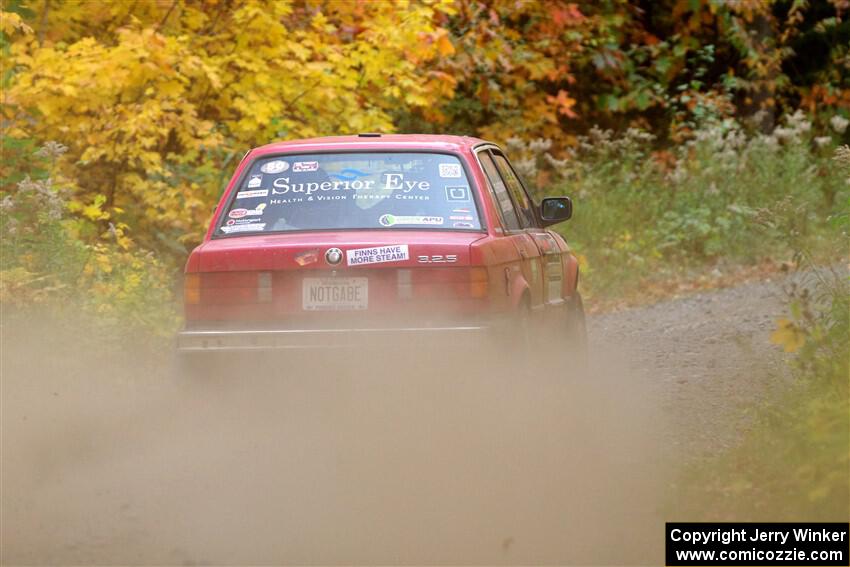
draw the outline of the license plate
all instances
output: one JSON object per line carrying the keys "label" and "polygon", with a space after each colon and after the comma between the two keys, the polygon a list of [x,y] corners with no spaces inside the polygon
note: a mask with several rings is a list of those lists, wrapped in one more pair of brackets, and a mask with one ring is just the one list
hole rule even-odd
{"label": "license plate", "polygon": [[368,306],[368,278],[358,277],[354,278],[304,278],[302,290],[302,305],[304,310],[365,310]]}

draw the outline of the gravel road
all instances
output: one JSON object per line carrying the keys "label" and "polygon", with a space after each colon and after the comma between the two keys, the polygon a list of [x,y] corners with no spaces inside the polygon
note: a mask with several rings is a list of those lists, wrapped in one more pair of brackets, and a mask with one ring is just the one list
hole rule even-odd
{"label": "gravel road", "polygon": [[456,356],[415,344],[406,352],[353,353],[340,357],[224,360],[217,380],[202,384],[177,374],[171,354],[132,344],[111,344],[73,323],[6,322],[3,333],[2,386],[2,560],[4,564],[536,563],[662,564],[663,504],[678,463],[735,443],[748,423],[743,408],[788,380],[781,356],[767,341],[775,319],[783,313],[785,278],[666,301],[654,306],[590,317],[591,369],[588,377],[484,374],[477,370],[483,351]]}
{"label": "gravel road", "polygon": [[596,361],[604,360],[606,351],[613,348],[627,361],[631,378],[643,381],[642,389],[658,402],[658,407],[669,421],[662,432],[665,445],[672,448],[676,458],[693,458],[705,451],[714,451],[734,443],[747,423],[743,410],[789,379],[788,367],[781,352],[768,340],[778,318],[787,315],[788,289],[794,285],[807,285],[805,276],[780,276],[773,279],[675,299],[647,307],[596,316],[590,322],[591,344],[597,346]]}

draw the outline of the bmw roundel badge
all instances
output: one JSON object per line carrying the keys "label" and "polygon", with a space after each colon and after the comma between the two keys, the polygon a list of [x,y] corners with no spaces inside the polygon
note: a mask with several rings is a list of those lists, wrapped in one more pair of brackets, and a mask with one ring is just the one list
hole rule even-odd
{"label": "bmw roundel badge", "polygon": [[343,255],[342,251],[338,248],[329,248],[325,254],[325,258],[328,264],[332,265],[336,265],[340,263],[342,259]]}

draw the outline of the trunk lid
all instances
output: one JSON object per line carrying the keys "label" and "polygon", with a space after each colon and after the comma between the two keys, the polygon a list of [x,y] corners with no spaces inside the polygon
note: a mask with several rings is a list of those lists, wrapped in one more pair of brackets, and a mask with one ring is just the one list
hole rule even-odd
{"label": "trunk lid", "polygon": [[[459,319],[467,320],[479,312],[486,299],[486,273],[470,264],[470,244],[486,236],[482,233],[423,230],[359,230],[355,231],[324,231],[230,237],[210,240],[197,250],[197,273],[186,276],[199,290],[193,301],[186,304],[187,326],[192,327],[239,327],[310,328],[401,325],[439,325]],[[329,263],[328,250],[341,251],[338,264]]]}
{"label": "trunk lid", "polygon": [[[429,265],[433,256],[456,255],[456,260],[450,263],[454,266],[469,266],[470,244],[484,237],[484,233],[477,233],[428,230],[364,230],[360,231],[329,231],[232,237],[213,239],[204,244],[199,251],[199,272],[282,271],[313,269],[360,270],[367,267],[371,269],[396,269],[400,267],[422,266],[418,256],[429,256]],[[364,263],[348,266],[348,251],[407,245],[407,260]],[[329,248],[339,248],[345,256],[336,267],[327,263],[324,256]],[[318,256],[315,261],[311,261],[310,252],[315,252]]]}

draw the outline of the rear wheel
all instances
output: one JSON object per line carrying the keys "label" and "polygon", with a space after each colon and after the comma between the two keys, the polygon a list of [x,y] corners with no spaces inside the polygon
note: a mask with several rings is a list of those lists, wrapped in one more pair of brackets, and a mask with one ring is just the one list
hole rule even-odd
{"label": "rear wheel", "polygon": [[491,360],[495,366],[494,370],[507,372],[511,375],[518,372],[523,374],[527,372],[534,359],[535,341],[530,302],[527,296],[523,296],[514,312],[502,322],[495,331],[487,348],[493,352],[484,354],[482,358]]}
{"label": "rear wheel", "polygon": [[535,343],[534,336],[534,329],[531,312],[531,304],[527,294],[521,301],[517,314],[517,345],[519,361],[522,366],[527,368],[534,360]]}
{"label": "rear wheel", "polygon": [[566,362],[570,372],[584,372],[587,366],[588,354],[588,346],[585,313],[580,293],[576,291],[567,308],[567,316],[565,334],[565,342]]}

